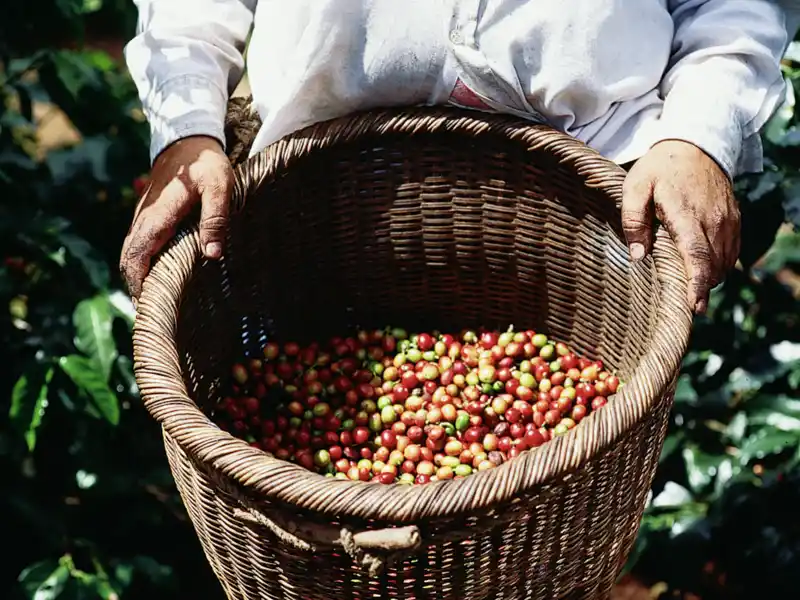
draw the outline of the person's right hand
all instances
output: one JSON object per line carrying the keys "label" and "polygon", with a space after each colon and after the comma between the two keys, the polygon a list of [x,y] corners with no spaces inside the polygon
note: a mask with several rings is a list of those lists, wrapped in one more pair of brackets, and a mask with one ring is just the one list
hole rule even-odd
{"label": "person's right hand", "polygon": [[162,152],[154,162],[149,185],[136,209],[131,227],[122,247],[120,269],[132,298],[139,299],[143,281],[149,270],[152,259],[174,235],[181,220],[187,216],[197,201],[201,200],[200,239],[204,255],[211,259],[221,258],[228,220],[230,195],[233,184],[233,172],[232,167],[219,142],[211,137],[195,136],[177,141]]}

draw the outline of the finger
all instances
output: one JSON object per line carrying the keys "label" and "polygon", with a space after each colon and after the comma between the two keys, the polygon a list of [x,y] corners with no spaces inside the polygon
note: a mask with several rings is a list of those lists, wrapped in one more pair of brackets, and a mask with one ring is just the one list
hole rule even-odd
{"label": "finger", "polygon": [[204,254],[207,258],[219,259],[222,255],[228,223],[229,211],[230,186],[227,179],[220,179],[202,187],[201,192],[201,212],[199,226],[200,239]]}
{"label": "finger", "polygon": [[726,221],[722,235],[722,242],[724,250],[724,262],[723,267],[726,273],[734,268],[739,258],[740,250],[741,222],[740,218],[741,216],[738,206],[733,207],[733,213]]}
{"label": "finger", "polygon": [[130,283],[127,276],[128,268],[128,257],[131,238],[133,230],[137,224],[134,220],[132,223],[128,233],[123,243],[120,255],[119,270],[128,293],[132,296],[130,289]]}
{"label": "finger", "polygon": [[741,223],[737,222],[736,234],[733,239],[733,263],[731,268],[735,267],[735,266],[739,259],[741,251],[741,233],[740,224]]}
{"label": "finger", "polygon": [[137,301],[141,293],[141,288],[144,277],[149,265],[142,265],[143,257],[139,240],[141,236],[139,231],[140,227],[137,223],[129,235],[126,239],[123,249],[120,264],[120,271],[126,286],[128,293],[134,301]]}
{"label": "finger", "polygon": [[130,265],[132,258],[130,250],[131,245],[138,236],[138,231],[141,226],[141,220],[142,212],[148,207],[152,205],[155,199],[161,196],[163,189],[156,190],[153,186],[152,180],[147,185],[138,202],[134,210],[134,214],[128,232],[121,248],[119,270],[124,282],[135,305],[136,299],[131,291],[131,286],[136,284],[128,278],[128,273],[132,271],[132,265]]}
{"label": "finger", "polygon": [[710,209],[700,220],[710,244],[713,272],[716,282],[722,281],[729,270],[733,268],[738,257],[739,216],[738,207],[724,204],[718,204]]}
{"label": "finger", "polygon": [[152,203],[151,199],[160,196],[160,192],[154,189],[152,180],[147,185],[136,205],[134,211],[133,222],[136,222],[142,211],[144,209]]}
{"label": "finger", "polygon": [[679,213],[668,220],[667,225],[679,250],[682,254],[689,281],[688,296],[688,301],[695,313],[702,314],[707,310],[711,290],[718,282],[718,278],[715,272],[713,252],[705,232],[697,219],[687,213]]}
{"label": "finger", "polygon": [[129,293],[135,300],[141,296],[143,282],[149,272],[152,259],[174,234],[175,226],[167,226],[148,220],[138,230],[133,233],[122,263],[122,273],[127,285]]}
{"label": "finger", "polygon": [[152,259],[164,246],[174,234],[180,221],[185,217],[192,205],[190,191],[177,179],[170,182],[154,205],[141,212],[124,243],[120,267],[130,295],[137,300],[140,296],[143,282],[149,271]]}
{"label": "finger", "polygon": [[137,238],[139,230],[141,227],[141,220],[138,214],[132,222],[127,235],[123,243],[120,255],[119,271],[129,294],[134,299],[138,294],[134,295],[134,288],[137,286],[133,280],[133,268],[132,264],[133,256],[131,252],[131,246]]}
{"label": "finger", "polygon": [[623,228],[629,248],[632,259],[636,261],[640,260],[651,250],[653,241],[653,193],[654,187],[652,179],[637,177],[635,167],[626,178],[623,187],[623,195],[621,215]]}

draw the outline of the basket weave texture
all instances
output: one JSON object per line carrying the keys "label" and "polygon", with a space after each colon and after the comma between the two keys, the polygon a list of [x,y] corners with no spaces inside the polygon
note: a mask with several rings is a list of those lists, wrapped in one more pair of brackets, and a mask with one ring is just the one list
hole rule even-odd
{"label": "basket weave texture", "polygon": [[[511,117],[447,109],[373,111],[316,125],[285,138],[237,167],[230,233],[222,262],[202,260],[196,226],[187,227],[161,256],[145,282],[134,331],[135,373],[147,408],[162,426],[171,469],[209,562],[230,599],[355,600],[370,598],[473,600],[505,599],[607,598],[634,540],[663,442],[675,381],[691,328],[682,260],[667,233],[659,230],[651,257],[631,264],[622,236],[619,209],[624,171],[579,142],[555,130]],[[478,325],[540,329],[617,370],[626,384],[607,406],[566,434],[497,468],[462,479],[419,486],[391,486],[328,479],[270,457],[216,427],[209,418],[233,362],[245,355],[258,356],[266,338],[303,341],[341,333],[353,326],[454,329]],[[235,151],[241,162],[243,142]]]}

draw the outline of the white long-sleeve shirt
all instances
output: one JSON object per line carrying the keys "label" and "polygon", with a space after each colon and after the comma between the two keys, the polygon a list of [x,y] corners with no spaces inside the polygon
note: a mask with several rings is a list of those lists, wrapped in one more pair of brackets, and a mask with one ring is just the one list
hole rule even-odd
{"label": "white long-sleeve shirt", "polygon": [[[245,66],[242,52],[252,27],[246,65],[254,103],[263,121],[252,150],[253,154],[285,135],[310,124],[365,109],[394,106],[447,104],[456,85],[465,86],[488,108],[536,120],[541,118],[621,164],[640,158],[653,144],[665,139],[681,139],[697,145],[716,160],[729,175],[762,169],[762,152],[758,132],[781,101],[786,90],[779,63],[788,42],[786,14],[777,0],[263,0],[135,0],[140,10],[139,33],[126,47],[126,58],[152,129],[151,157],[155,158],[169,143],[191,135],[210,135],[224,143],[223,124],[228,96],[242,76]],[[797,6],[798,0],[780,0]]]}

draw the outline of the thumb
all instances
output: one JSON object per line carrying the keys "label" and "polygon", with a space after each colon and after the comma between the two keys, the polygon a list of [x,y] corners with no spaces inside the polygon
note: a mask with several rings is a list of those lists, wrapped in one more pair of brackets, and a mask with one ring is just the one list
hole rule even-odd
{"label": "thumb", "polygon": [[652,178],[644,178],[637,176],[635,166],[626,178],[623,187],[623,194],[621,214],[623,230],[627,241],[632,259],[636,261],[641,260],[650,251],[653,241],[653,219],[654,215],[653,200],[654,185]]}
{"label": "thumb", "polygon": [[199,228],[201,245],[205,258],[216,259],[221,259],[228,225],[230,186],[223,178],[218,184],[204,186],[201,190],[201,210]]}

